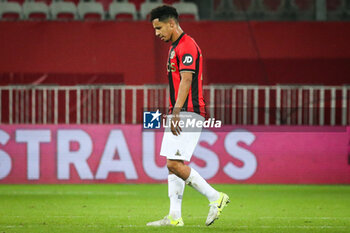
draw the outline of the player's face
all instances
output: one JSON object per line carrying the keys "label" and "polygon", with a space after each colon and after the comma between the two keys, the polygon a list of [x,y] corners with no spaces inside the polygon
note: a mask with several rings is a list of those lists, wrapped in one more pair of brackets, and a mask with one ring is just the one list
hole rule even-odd
{"label": "player's face", "polygon": [[166,42],[168,42],[171,40],[172,34],[174,27],[173,23],[171,20],[165,21],[159,21],[159,19],[155,19],[152,21],[153,27],[154,27],[156,36],[160,38],[162,40]]}

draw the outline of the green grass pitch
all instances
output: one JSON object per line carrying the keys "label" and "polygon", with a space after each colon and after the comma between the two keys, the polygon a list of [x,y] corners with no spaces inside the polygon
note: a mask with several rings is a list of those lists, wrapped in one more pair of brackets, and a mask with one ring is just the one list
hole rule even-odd
{"label": "green grass pitch", "polygon": [[163,184],[141,185],[142,184],[128,185],[97,184],[93,185],[0,185],[0,233],[21,232],[28,232],[32,233],[41,232],[91,232],[96,233],[111,232],[115,233],[124,232],[199,232],[318,232],[350,232],[350,186],[286,185],[213,185],[219,190],[225,192],[230,196],[231,202],[224,210],[220,218],[212,226],[206,227],[205,222],[208,211],[208,203],[206,199],[190,187],[186,186],[183,202],[183,217],[185,224],[184,228],[172,227],[145,227],[146,222],[160,219],[168,213],[169,203],[167,195],[167,185]]}

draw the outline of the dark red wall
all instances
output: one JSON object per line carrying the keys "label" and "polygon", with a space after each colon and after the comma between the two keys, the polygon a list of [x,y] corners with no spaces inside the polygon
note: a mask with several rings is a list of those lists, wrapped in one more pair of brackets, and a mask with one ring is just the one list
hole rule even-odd
{"label": "dark red wall", "polygon": [[[79,83],[123,83],[133,85],[160,83],[166,83],[165,64],[169,44],[165,44],[155,37],[151,24],[146,22],[0,22],[0,70],[1,84],[34,82],[36,76],[44,83],[57,83],[66,84]],[[350,63],[350,22],[191,22],[181,23],[182,28],[189,34],[195,38],[202,50],[204,58],[204,79],[206,84],[215,83],[264,84],[289,83],[341,84],[349,83]]]}

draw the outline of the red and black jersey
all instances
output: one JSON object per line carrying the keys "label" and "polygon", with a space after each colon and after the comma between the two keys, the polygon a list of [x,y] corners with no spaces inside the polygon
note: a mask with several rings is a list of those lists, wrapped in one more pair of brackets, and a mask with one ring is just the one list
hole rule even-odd
{"label": "red and black jersey", "polygon": [[180,72],[191,72],[193,73],[191,86],[186,100],[181,110],[182,111],[188,111],[197,113],[205,117],[206,114],[205,109],[205,104],[203,96],[202,79],[202,66],[203,60],[201,51],[199,47],[193,38],[184,33],[182,33],[180,37],[173,43],[169,50],[167,69],[168,73],[169,87],[170,91],[169,112],[172,113],[173,106],[175,106],[178,94],[181,78]]}

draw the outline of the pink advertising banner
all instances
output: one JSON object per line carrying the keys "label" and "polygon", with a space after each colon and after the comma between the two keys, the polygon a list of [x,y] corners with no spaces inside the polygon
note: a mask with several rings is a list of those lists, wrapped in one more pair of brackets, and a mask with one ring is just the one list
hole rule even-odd
{"label": "pink advertising banner", "polygon": [[[143,131],[140,125],[15,125],[7,126],[1,125],[0,130],[0,183],[6,184],[13,183],[153,183],[166,182],[167,176],[166,159],[159,155],[163,133],[159,131]],[[350,184],[349,144],[350,132],[349,127],[277,127],[256,126],[252,127],[240,126],[225,126],[219,130],[205,130],[202,134],[200,140],[189,165],[195,168],[204,178],[213,183],[287,183],[310,184]]]}

